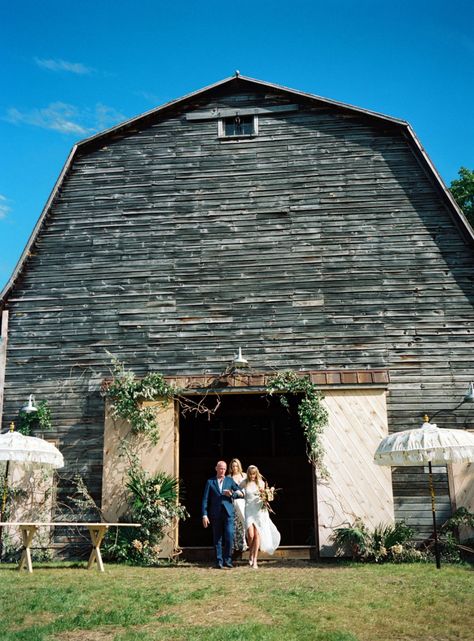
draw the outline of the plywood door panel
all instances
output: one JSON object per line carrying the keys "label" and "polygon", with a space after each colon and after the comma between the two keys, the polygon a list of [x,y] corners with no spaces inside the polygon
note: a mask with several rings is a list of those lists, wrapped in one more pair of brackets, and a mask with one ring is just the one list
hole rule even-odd
{"label": "plywood door panel", "polygon": [[394,508],[390,468],[375,465],[373,455],[381,439],[388,435],[385,390],[364,390],[332,390],[325,393],[325,402],[329,412],[329,424],[324,434],[325,460],[329,475],[327,479],[318,478],[317,485],[320,552],[321,556],[333,556],[336,551],[330,538],[336,528],[353,523],[356,518],[360,518],[371,529],[380,523],[394,522]]}
{"label": "plywood door panel", "polygon": [[[127,511],[127,493],[126,489],[127,473],[130,463],[126,450],[137,456],[140,464],[145,471],[151,474],[163,472],[176,477],[178,473],[176,462],[176,447],[175,410],[173,402],[164,406],[157,400],[146,405],[154,405],[157,410],[157,420],[160,427],[160,438],[156,445],[152,444],[148,436],[132,435],[130,424],[126,421],[117,421],[112,418],[109,408],[107,408],[104,432],[104,448],[102,508],[105,518],[109,521],[116,521]],[[171,554],[173,545],[171,537],[164,537],[162,555],[167,557]]]}
{"label": "plywood door panel", "polygon": [[[449,472],[449,480],[451,497],[454,505],[452,506],[456,509],[463,507],[474,513],[474,463],[451,464]],[[472,538],[474,533],[472,528],[462,527],[459,531],[461,542]]]}

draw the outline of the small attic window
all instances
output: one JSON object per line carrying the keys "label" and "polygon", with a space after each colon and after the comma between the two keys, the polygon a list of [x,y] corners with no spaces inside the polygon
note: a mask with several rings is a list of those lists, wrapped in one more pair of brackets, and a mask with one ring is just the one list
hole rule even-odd
{"label": "small attic window", "polygon": [[232,138],[256,136],[258,132],[257,115],[239,115],[237,114],[232,116],[220,119],[218,122],[218,136],[224,138]]}

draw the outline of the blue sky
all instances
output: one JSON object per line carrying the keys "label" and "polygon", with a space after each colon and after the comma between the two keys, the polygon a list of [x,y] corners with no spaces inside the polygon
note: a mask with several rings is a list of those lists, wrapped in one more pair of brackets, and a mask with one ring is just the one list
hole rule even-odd
{"label": "blue sky", "polygon": [[474,169],[474,2],[470,0],[335,0],[253,1],[226,3],[211,0],[168,2],[145,0],[43,0],[0,0],[0,288],[8,280],[74,142],[161,104],[229,76],[238,68],[242,74],[370,109],[409,121],[446,183],[455,178],[461,165]]}

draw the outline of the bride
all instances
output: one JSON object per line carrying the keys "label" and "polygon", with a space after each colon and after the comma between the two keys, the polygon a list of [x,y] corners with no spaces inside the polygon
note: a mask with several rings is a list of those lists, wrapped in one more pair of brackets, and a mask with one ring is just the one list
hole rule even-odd
{"label": "bride", "polygon": [[259,550],[272,555],[280,544],[280,534],[270,518],[268,510],[265,507],[260,495],[260,490],[266,488],[261,474],[256,466],[252,465],[247,468],[247,478],[241,482],[240,487],[244,491],[245,505],[245,524],[249,549],[249,563],[252,568],[257,569],[257,559]]}

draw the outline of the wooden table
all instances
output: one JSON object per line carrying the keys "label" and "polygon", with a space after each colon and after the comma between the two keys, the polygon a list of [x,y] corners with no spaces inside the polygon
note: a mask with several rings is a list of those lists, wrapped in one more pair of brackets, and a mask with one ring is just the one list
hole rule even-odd
{"label": "wooden table", "polygon": [[19,570],[26,569],[29,573],[33,572],[31,556],[31,544],[34,536],[40,527],[79,527],[88,529],[92,545],[92,550],[89,557],[87,569],[92,569],[96,562],[99,572],[105,572],[100,550],[100,546],[109,527],[140,527],[140,524],[131,523],[77,522],[0,522],[0,526],[16,526],[20,528],[24,549],[19,564]]}

